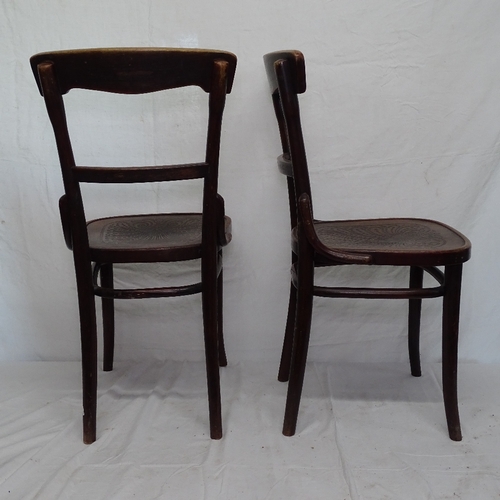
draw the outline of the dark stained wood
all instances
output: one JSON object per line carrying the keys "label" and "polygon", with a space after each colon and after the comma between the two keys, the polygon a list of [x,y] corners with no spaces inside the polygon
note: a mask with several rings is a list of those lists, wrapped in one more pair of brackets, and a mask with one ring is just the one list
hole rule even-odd
{"label": "dark stained wood", "polygon": [[[299,240],[298,265],[296,316],[291,364],[283,429],[283,435],[290,436],[295,435],[298,414],[304,378],[310,334],[312,315],[314,279],[314,268],[313,249],[304,237]],[[301,223],[299,218],[299,232],[302,232]]]}
{"label": "dark stained wood", "polygon": [[[420,299],[410,299],[409,302],[408,329],[408,347],[411,372],[412,376],[419,377],[421,376],[420,354],[420,349],[419,345],[420,341],[420,332],[421,310],[422,300]],[[423,288],[423,278],[424,270],[420,267],[412,266],[410,269],[410,275],[409,288],[418,290]]]}
{"label": "dark stained wood", "polygon": [[126,183],[157,182],[204,178],[208,167],[207,163],[194,163],[196,164],[135,167],[83,167],[77,166],[73,168],[74,175],[79,182],[98,183]]}
{"label": "dark stained wood", "polygon": [[[217,288],[217,292],[218,322],[217,326],[218,328],[218,336],[219,358],[219,366],[223,367],[227,366],[227,358],[225,348],[224,338],[223,333],[223,269],[221,268],[219,272]],[[219,261],[222,262],[222,249],[219,254]]]}
{"label": "dark stained wood", "polygon": [[274,66],[275,62],[280,61],[286,62],[290,76],[289,80],[292,87],[292,91],[296,94],[303,94],[306,90],[306,79],[305,62],[302,52],[295,50],[288,50],[284,51],[279,51],[267,54],[264,57],[268,81],[271,89],[271,93],[274,94],[279,85],[279,76],[276,72]]}
{"label": "dark stained wood", "polygon": [[[458,323],[462,264],[470,258],[471,245],[468,239],[456,230],[438,221],[408,218],[329,221],[317,221],[314,217],[307,161],[301,125],[298,95],[306,91],[305,61],[300,51],[282,51],[267,54],[264,59],[280,134],[283,154],[278,157],[278,168],[287,178],[292,239],[292,277],[286,328],[278,379],[289,382],[283,429],[283,433],[289,436],[295,433],[305,370],[311,323],[313,296],[376,299],[409,299],[409,334],[408,343],[411,371],[414,376],[421,376],[419,348],[421,303],[423,298],[444,297],[443,314],[443,391],[450,439],[461,440],[457,393],[457,367]],[[374,265],[407,266],[411,269],[409,288],[328,287],[314,285],[314,267],[338,265]],[[423,287],[424,271],[439,283],[432,287]],[[445,266],[445,274],[435,266]]]}
{"label": "dark stained wood", "polygon": [[68,202],[67,196],[63,195],[59,201],[59,205],[62,228],[63,228],[63,233],[66,245],[68,249],[72,250],[72,243],[71,228],[70,230],[71,224],[71,219],[70,208]]}
{"label": "dark stained wood", "polygon": [[[113,367],[114,351],[115,321],[114,323],[114,297],[112,294],[109,298],[101,296],[102,298],[103,334],[103,371],[112,371]],[[100,275],[102,288],[112,290],[114,289],[113,276],[113,263],[102,265]]]}
{"label": "dark stained wood", "polygon": [[294,331],[295,326],[296,308],[297,297],[296,290],[296,285],[291,281],[290,288],[290,292],[288,310],[286,325],[279,370],[278,375],[278,381],[285,382],[289,380],[290,367],[291,363],[292,352]]}
{"label": "dark stained wood", "polygon": [[233,53],[210,50],[154,48],[95,48],[41,53],[33,56],[30,60],[41,94],[44,90],[37,76],[37,69],[40,64],[48,62],[54,65],[60,94],[64,94],[73,88],[77,88],[127,94],[139,94],[193,85],[198,86],[206,92],[210,92],[212,81],[213,60],[224,61],[228,66],[226,86],[227,93],[231,91],[236,65],[236,58]]}
{"label": "dark stained wood", "polygon": [[462,269],[462,265],[447,266],[445,270],[445,278],[446,288],[443,300],[442,363],[442,371],[443,389],[445,409],[449,434],[451,439],[455,441],[461,441],[462,437],[461,430],[458,406],[457,375],[459,319]]}
{"label": "dark stained wood", "polygon": [[[114,299],[180,296],[202,292],[210,426],[211,438],[218,439],[222,437],[219,367],[227,364],[222,330],[222,249],[231,239],[231,219],[225,216],[223,199],[218,193],[218,172],[221,126],[226,94],[231,91],[236,65],[236,57],[230,52],[190,49],[146,48],[88,49],[41,53],[31,57],[31,64],[38,87],[43,96],[54,132],[62,173],[65,192],[59,203],[65,243],[73,252],[76,273],[81,332],[83,387],[83,441],[91,444],[96,438],[97,369],[97,338],[95,296],[103,298],[104,371],[113,368],[114,335]],[[74,88],[126,94],[139,94],[181,87],[195,84],[208,93],[209,109],[205,161],[175,165],[115,167],[84,167],[76,164],[66,121],[63,95]],[[170,181],[203,178],[203,213],[176,213],[118,216],[86,221],[80,188],[80,182],[111,183],[137,183]],[[201,259],[202,282],[177,286],[141,289],[115,289],[113,281],[113,263],[170,262]]]}

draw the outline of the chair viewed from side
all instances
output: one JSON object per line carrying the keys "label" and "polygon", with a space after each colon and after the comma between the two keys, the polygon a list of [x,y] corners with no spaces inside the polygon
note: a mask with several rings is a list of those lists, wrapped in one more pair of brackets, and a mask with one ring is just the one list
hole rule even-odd
{"label": "chair viewed from side", "polygon": [[[458,410],[457,389],[457,368],[459,317],[462,265],[470,258],[471,244],[467,238],[449,226],[432,220],[405,218],[321,221],[314,219],[307,161],[301,125],[298,95],[306,91],[305,61],[302,52],[292,50],[270,53],[264,56],[264,60],[280,134],[283,154],[278,157],[278,168],[287,177],[292,238],[292,275],[287,322],[278,379],[289,382],[283,429],[283,434],[290,436],[295,433],[302,390],[310,335],[313,301],[313,296],[374,299],[409,299],[408,341],[411,375],[421,376],[419,345],[421,304],[424,298],[443,297],[442,336],[442,371],[444,402],[449,435],[452,440],[460,441],[462,437]],[[409,268],[409,288],[361,288],[315,286],[314,281],[315,267],[338,265],[389,266],[404,266]],[[432,287],[423,287],[424,271],[438,282]],[[437,267],[444,266],[444,272]]]}
{"label": "chair viewed from side", "polygon": [[[231,221],[224,213],[224,202],[218,191],[219,151],[222,119],[226,95],[231,91],[236,67],[236,55],[227,52],[207,50],[156,48],[113,48],[48,52],[34,55],[30,61],[40,92],[43,96],[55,136],[65,191],[59,203],[64,236],[67,245],[73,252],[77,286],[81,333],[83,386],[83,441],[90,444],[96,440],[97,374],[97,342],[95,296],[102,298],[104,350],[104,371],[112,370],[114,346],[114,300],[181,296],[202,293],[202,303],[211,437],[216,440],[222,437],[219,367],[227,365],[222,331],[222,249],[231,239]],[[62,96],[74,88],[122,94],[141,94],[177,88],[196,85],[208,94],[208,120],[205,157],[203,161],[188,164],[118,167],[89,167],[75,163]],[[160,213],[109,217],[86,221],[80,183],[158,183],[185,179],[203,179],[202,213]],[[199,259],[201,263],[201,283],[159,288],[124,289],[114,288],[113,263],[177,262]]]}

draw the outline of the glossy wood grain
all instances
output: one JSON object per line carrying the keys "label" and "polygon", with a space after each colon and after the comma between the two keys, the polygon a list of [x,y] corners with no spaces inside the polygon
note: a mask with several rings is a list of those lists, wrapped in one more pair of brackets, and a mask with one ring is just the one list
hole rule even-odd
{"label": "glossy wood grain", "polygon": [[[73,252],[77,283],[82,351],[83,393],[83,441],[91,444],[96,438],[97,370],[97,335],[95,311],[95,296],[102,297],[104,347],[103,370],[112,370],[115,338],[114,299],[140,299],[152,297],[168,297],[202,293],[210,426],[210,436],[215,439],[222,438],[222,425],[219,374],[219,366],[227,364],[222,331],[222,249],[231,239],[231,219],[224,214],[224,201],[218,193],[218,175],[221,126],[226,94],[231,91],[236,65],[236,57],[230,52],[190,49],[146,48],[113,48],[109,49],[87,49],[40,53],[31,57],[31,64],[38,87],[43,96],[55,136],[65,191],[59,203],[65,243]],[[178,165],[158,165],[109,167],[105,166],[86,167],[75,162],[67,124],[63,95],[75,88],[124,94],[138,94],[189,86],[197,85],[208,94],[209,112],[205,157],[203,161]],[[203,178],[203,210],[199,213],[169,213],[113,216],[90,221],[86,220],[79,183],[141,183]],[[183,285],[138,289],[116,289],[114,283],[113,263],[171,262],[200,259],[202,282]]]}
{"label": "glossy wood grain", "polygon": [[[443,388],[446,414],[450,439],[461,440],[458,410],[457,381],[458,327],[462,264],[470,258],[471,243],[464,235],[443,223],[431,220],[403,218],[359,220],[341,220],[319,221],[314,218],[308,167],[300,117],[298,95],[306,91],[305,61],[301,52],[294,50],[270,53],[264,56],[264,60],[280,134],[282,153],[278,157],[278,169],[287,177],[292,245],[292,276],[286,327],[278,380],[289,381],[283,428],[283,433],[288,436],[295,434],[304,378],[312,316],[313,296],[337,298],[392,299],[407,299],[409,303],[409,329],[408,348],[412,375],[421,376],[419,348],[421,304],[424,298],[443,297]],[[318,286],[314,284],[314,267],[339,265],[371,265],[406,266],[410,271],[409,288],[338,287]],[[423,287],[424,272],[438,282],[433,286]],[[444,273],[436,266],[445,266]]]}

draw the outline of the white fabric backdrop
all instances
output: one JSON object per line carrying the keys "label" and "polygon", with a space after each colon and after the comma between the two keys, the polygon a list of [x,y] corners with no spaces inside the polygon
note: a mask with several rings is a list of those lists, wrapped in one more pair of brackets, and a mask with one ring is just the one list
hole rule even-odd
{"label": "white fabric backdrop", "polygon": [[[302,99],[304,125],[317,218],[404,216],[435,218],[458,228],[473,241],[473,257],[464,270],[461,329],[461,360],[500,363],[500,267],[495,259],[499,243],[498,223],[500,182],[497,172],[500,155],[500,60],[498,56],[500,4],[496,0],[466,1],[383,0],[378,2],[344,0],[208,2],[110,0],[106,2],[3,0],[0,5],[0,114],[2,121],[0,137],[0,267],[0,360],[79,360],[79,331],[71,253],[64,247],[57,207],[62,186],[52,132],[28,64],[30,55],[45,50],[115,46],[171,46],[214,48],[232,51],[239,57],[234,90],[227,100],[221,156],[220,189],[233,222],[234,239],[225,254],[225,330],[229,360],[264,358],[278,360],[288,300],[289,236],[285,183],[274,165],[279,143],[261,55],[277,49],[301,49],[306,57],[309,90]],[[191,104],[196,109],[204,97],[196,89],[186,89],[170,97],[158,94],[141,97],[100,96],[74,91],[67,96],[77,161],[83,164],[141,163],[200,159],[203,147],[184,138],[187,131],[199,138],[201,127],[179,127],[167,136],[164,127],[195,116],[184,112]],[[318,299],[315,303],[311,358],[351,361],[401,361],[406,359],[406,303],[397,301],[354,301]],[[124,301],[117,304],[117,359],[203,359],[200,298],[196,297],[170,300]],[[185,200],[199,191],[200,184],[189,182],[159,186],[93,187],[84,192],[91,203],[87,216],[194,206]],[[424,303],[422,355],[429,361],[440,360],[440,300]],[[403,272],[375,272],[350,268],[339,273],[341,283],[351,279],[404,285],[408,276]],[[142,276],[129,268],[115,274],[122,283],[138,282]],[[178,268],[161,271],[152,265],[155,283],[171,272],[183,277]]]}

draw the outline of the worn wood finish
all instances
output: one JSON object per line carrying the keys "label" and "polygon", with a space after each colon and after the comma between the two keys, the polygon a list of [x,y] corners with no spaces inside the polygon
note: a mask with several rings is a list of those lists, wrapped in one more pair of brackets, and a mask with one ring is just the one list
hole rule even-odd
{"label": "worn wood finish", "polygon": [[[421,376],[419,347],[421,304],[423,298],[443,297],[443,388],[446,414],[450,437],[454,440],[461,440],[457,395],[458,322],[462,264],[470,258],[470,241],[456,230],[438,221],[405,218],[335,221],[319,221],[314,218],[308,168],[300,118],[298,95],[306,91],[305,61],[300,51],[282,51],[264,55],[264,60],[280,134],[283,154],[278,157],[278,168],[287,178],[292,239],[292,277],[288,311],[282,355],[278,377],[280,381],[289,381],[283,428],[283,433],[289,436],[295,434],[305,370],[311,323],[313,296],[337,298],[404,299],[409,300],[408,331],[408,344],[411,372],[415,376]],[[410,270],[409,288],[328,287],[314,285],[314,267],[337,265],[375,265],[408,266]],[[424,271],[437,281],[437,286],[423,287]],[[445,266],[444,274],[437,266]]]}
{"label": "worn wood finish", "polygon": [[[236,65],[236,57],[229,52],[190,49],[145,48],[119,48],[60,51],[37,54],[30,59],[38,87],[44,99],[55,136],[65,191],[59,203],[65,243],[73,252],[77,284],[81,331],[83,390],[83,441],[91,444],[96,438],[97,367],[97,335],[95,309],[95,295],[102,297],[104,348],[104,370],[111,370],[113,366],[114,336],[114,299],[126,298],[168,297],[202,293],[210,425],[210,435],[215,439],[222,437],[219,367],[227,364],[222,327],[222,249],[231,239],[231,219],[224,214],[224,201],[217,191],[221,126],[226,94],[231,91]],[[76,164],[67,125],[63,95],[74,88],[125,94],[139,94],[181,87],[195,84],[208,93],[209,111],[205,157],[203,161],[178,165],[119,167],[88,167]],[[203,178],[203,213],[148,214],[110,217],[91,221],[86,220],[79,183],[137,183],[172,181]],[[139,289],[115,289],[113,281],[113,263],[169,262],[201,259],[202,282],[179,286]]]}
{"label": "worn wood finish", "polygon": [[[218,315],[217,319],[218,337],[218,345],[219,351],[218,356],[219,362],[219,366],[223,367],[227,366],[227,358],[223,334],[223,269],[221,268],[219,272],[217,287],[217,305],[218,309],[217,313]],[[222,249],[219,254],[219,260],[222,261]]]}
{"label": "worn wood finish", "polygon": [[[421,377],[420,352],[419,344],[420,340],[420,328],[422,299],[418,298],[409,300],[408,331],[408,344],[410,367],[412,376]],[[423,285],[423,276],[424,270],[420,267],[411,266],[410,271],[409,289],[422,289]]]}
{"label": "worn wood finish", "polygon": [[443,300],[442,363],[442,373],[444,400],[448,429],[450,438],[455,441],[461,441],[462,438],[458,406],[457,375],[459,319],[461,287],[462,265],[447,266],[445,270],[445,278],[446,288]]}
{"label": "worn wood finish", "polygon": [[[114,298],[112,294],[109,298],[102,297],[103,335],[103,371],[112,371],[113,367],[114,351],[115,321],[114,323]],[[103,264],[101,268],[101,284],[103,288],[112,290],[114,289],[113,276],[113,263]]]}
{"label": "worn wood finish", "polygon": [[[289,380],[293,343],[295,323],[297,298],[296,285],[291,281],[290,288],[290,292],[288,309],[286,325],[278,376],[278,381],[285,382]],[[292,259],[294,259],[295,255],[294,253]]]}
{"label": "worn wood finish", "polygon": [[[29,59],[36,78],[37,68],[41,63],[49,62],[56,67],[59,93],[64,94],[74,88],[129,94],[138,94],[193,85],[198,86],[208,93],[212,90],[214,60],[225,62],[228,67],[225,91],[231,92],[236,66],[236,57],[230,52],[198,49],[164,48],[130,48],[84,49],[39,53]],[[37,77],[37,83],[42,94],[43,86]]]}

